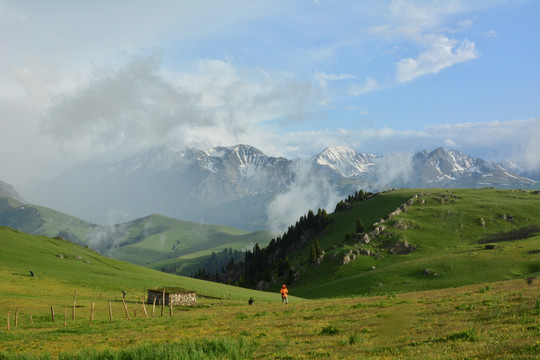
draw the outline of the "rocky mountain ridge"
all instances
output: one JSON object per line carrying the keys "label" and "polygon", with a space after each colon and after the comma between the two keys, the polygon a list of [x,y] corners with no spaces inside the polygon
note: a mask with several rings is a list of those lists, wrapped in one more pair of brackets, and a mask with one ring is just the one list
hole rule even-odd
{"label": "rocky mountain ridge", "polygon": [[[291,160],[281,157],[271,157],[248,144],[202,150],[192,148],[179,151],[164,148],[155,148],[114,164],[94,164],[85,168],[83,164],[36,188],[30,195],[31,201],[101,224],[111,224],[155,213],[191,221],[227,225],[248,230],[267,229],[269,205],[277,207],[302,206],[302,197],[320,197],[317,188],[322,180],[335,195],[343,197],[356,190],[378,191],[394,187],[456,187],[475,188],[486,187],[515,188],[533,188],[538,186],[537,182],[514,173],[497,164],[444,148],[394,158],[361,153],[344,146],[328,148],[308,160]],[[304,184],[313,188],[311,193],[302,193]],[[283,201],[283,196],[300,197],[292,201]],[[272,202],[280,196],[280,202]],[[317,179],[317,184],[309,179]]]}

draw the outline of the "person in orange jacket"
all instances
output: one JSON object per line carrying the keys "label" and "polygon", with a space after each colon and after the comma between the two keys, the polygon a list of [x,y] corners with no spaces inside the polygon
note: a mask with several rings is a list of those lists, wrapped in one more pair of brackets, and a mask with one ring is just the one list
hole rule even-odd
{"label": "person in orange jacket", "polygon": [[286,286],[287,285],[283,285],[280,292],[282,297],[282,303],[288,304],[288,290]]}

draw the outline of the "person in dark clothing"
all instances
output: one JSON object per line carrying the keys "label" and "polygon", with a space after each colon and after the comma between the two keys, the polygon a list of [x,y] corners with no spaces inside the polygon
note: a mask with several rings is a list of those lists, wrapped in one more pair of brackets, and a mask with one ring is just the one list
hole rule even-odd
{"label": "person in dark clothing", "polygon": [[254,300],[251,296],[250,299],[248,301],[249,305],[253,305],[254,304]]}

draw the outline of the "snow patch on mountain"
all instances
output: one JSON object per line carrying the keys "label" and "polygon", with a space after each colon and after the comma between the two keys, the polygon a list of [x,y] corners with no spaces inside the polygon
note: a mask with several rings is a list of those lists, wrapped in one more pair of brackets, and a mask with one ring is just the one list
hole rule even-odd
{"label": "snow patch on mountain", "polygon": [[371,170],[374,166],[374,160],[376,156],[372,154],[361,154],[350,148],[345,146],[328,147],[319,154],[313,157],[311,161],[319,166],[328,168],[340,176],[348,178],[351,177],[353,178],[361,176]]}

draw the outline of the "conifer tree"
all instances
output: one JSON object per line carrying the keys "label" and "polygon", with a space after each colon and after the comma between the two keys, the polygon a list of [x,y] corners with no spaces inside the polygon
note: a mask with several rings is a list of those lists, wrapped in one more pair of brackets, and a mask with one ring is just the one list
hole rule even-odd
{"label": "conifer tree", "polygon": [[315,253],[317,258],[319,258],[321,256],[322,252],[318,239],[317,239],[315,243]]}
{"label": "conifer tree", "polygon": [[358,219],[356,225],[356,233],[362,233],[364,230],[363,224],[361,220],[362,219]]}
{"label": "conifer tree", "polygon": [[314,264],[317,260],[316,250],[314,245],[312,245],[310,251],[310,256],[309,260],[311,264]]}

